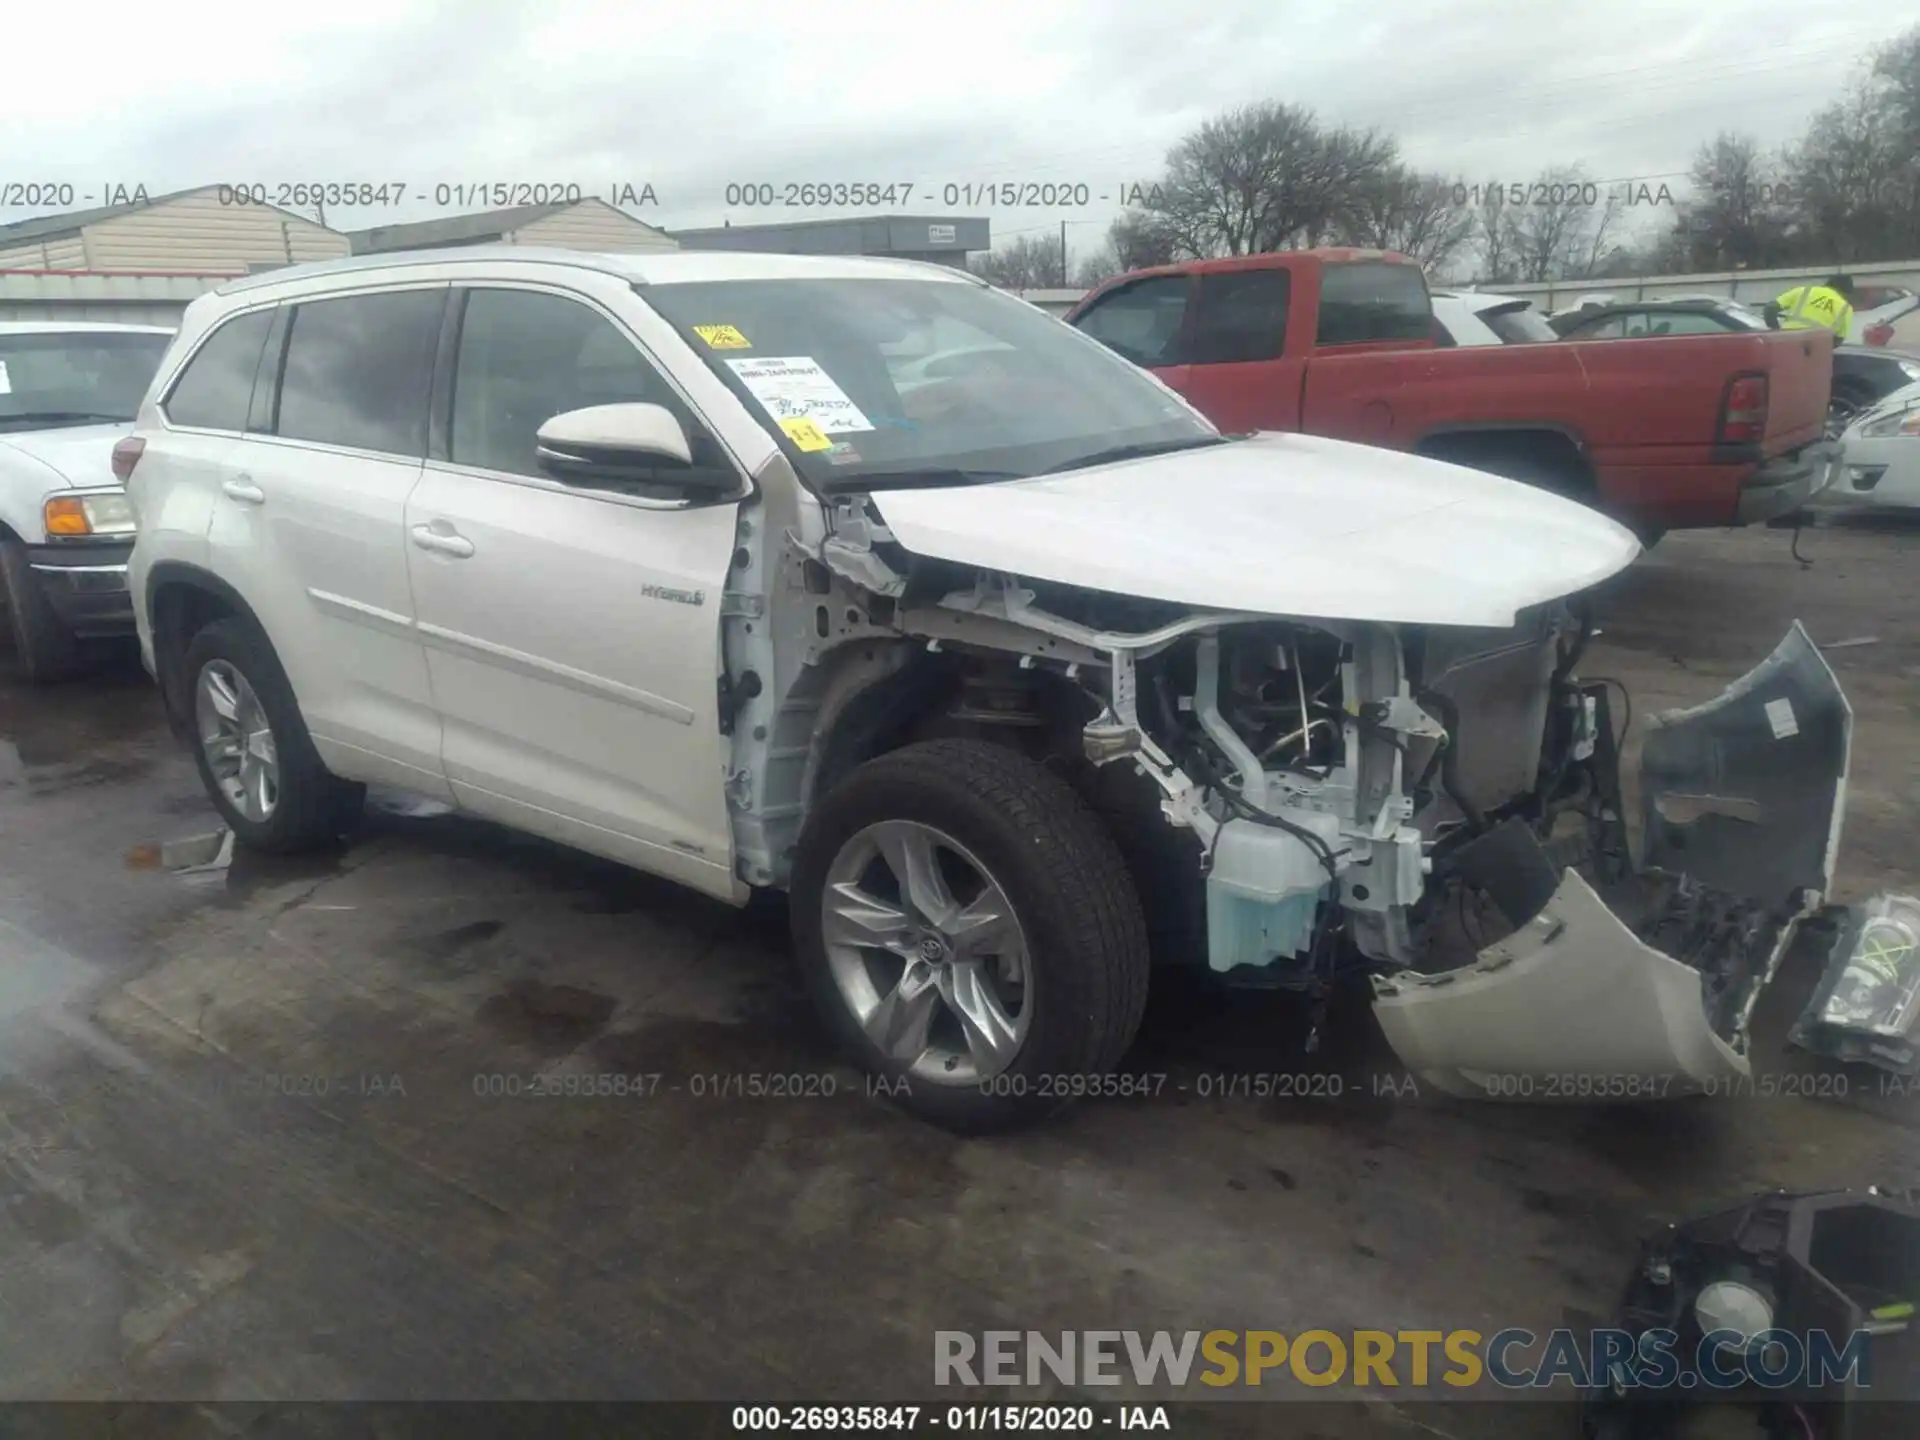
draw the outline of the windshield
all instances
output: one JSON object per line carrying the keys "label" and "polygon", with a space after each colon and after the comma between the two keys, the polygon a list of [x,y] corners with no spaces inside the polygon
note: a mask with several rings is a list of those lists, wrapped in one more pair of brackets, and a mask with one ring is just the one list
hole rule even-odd
{"label": "windshield", "polygon": [[1525,303],[1519,306],[1494,308],[1481,312],[1480,319],[1507,344],[1555,341],[1561,338],[1545,318]]}
{"label": "windshield", "polygon": [[864,278],[738,281],[648,286],[643,298],[676,329],[782,444],[807,484],[826,491],[931,483],[956,484],[1032,476],[1124,452],[1141,453],[1218,442],[1218,432],[1140,370],[1045,312],[1005,293],[967,283]]}
{"label": "windshield", "polygon": [[113,421],[131,422],[172,337],[165,333],[76,331],[0,335],[0,430],[21,430]]}

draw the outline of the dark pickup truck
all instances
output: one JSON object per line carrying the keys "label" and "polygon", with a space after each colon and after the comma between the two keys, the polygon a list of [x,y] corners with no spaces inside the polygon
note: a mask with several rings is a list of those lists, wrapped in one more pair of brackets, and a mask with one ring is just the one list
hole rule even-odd
{"label": "dark pickup truck", "polygon": [[1833,447],[1822,438],[1832,378],[1832,339],[1821,331],[1774,331],[1590,342],[1562,341],[1443,349],[1435,346],[1431,301],[1421,269],[1406,256],[1375,250],[1325,248],[1177,264],[1118,276],[1090,293],[1067,316],[1068,321],[1159,377],[1226,431],[1301,432],[1407,450],[1518,479],[1582,499],[1629,524],[1649,542],[1669,528],[1747,525],[1792,512],[1825,483]]}

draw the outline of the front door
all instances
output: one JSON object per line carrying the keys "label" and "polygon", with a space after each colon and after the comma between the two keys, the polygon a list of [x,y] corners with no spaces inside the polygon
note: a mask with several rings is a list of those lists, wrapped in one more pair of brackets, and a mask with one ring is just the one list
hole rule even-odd
{"label": "front door", "polygon": [[588,406],[633,401],[667,404],[695,434],[692,415],[629,335],[605,311],[582,297],[545,287],[463,289],[444,459],[430,459],[406,506],[407,551],[418,627],[442,724],[444,773],[462,807],[724,896],[735,888],[725,790],[726,749],[717,721],[721,595],[734,546],[736,502],[690,506],[668,494],[582,490],[546,478],[535,461],[535,431],[550,416]]}

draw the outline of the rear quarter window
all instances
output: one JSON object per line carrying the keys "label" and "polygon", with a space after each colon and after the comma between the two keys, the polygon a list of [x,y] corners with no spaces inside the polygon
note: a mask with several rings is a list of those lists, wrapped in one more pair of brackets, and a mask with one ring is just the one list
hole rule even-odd
{"label": "rear quarter window", "polygon": [[256,376],[274,312],[269,308],[238,315],[220,324],[194,354],[171,389],[162,408],[171,424],[187,427],[237,431],[245,430]]}
{"label": "rear quarter window", "polygon": [[1429,339],[1434,331],[1431,303],[1422,272],[1414,265],[1364,261],[1329,264],[1322,268],[1317,344],[1324,345],[1376,341]]}

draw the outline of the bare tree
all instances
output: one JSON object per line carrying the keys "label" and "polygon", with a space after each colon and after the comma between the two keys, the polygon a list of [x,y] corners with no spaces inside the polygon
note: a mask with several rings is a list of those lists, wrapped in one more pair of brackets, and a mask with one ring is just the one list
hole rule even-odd
{"label": "bare tree", "polygon": [[1176,259],[1191,258],[1195,252],[1183,253],[1170,227],[1161,215],[1147,210],[1130,210],[1114,222],[1108,229],[1107,246],[1112,253],[1119,272],[1173,263]]}
{"label": "bare tree", "polygon": [[1301,243],[1311,244],[1332,233],[1344,204],[1357,186],[1378,181],[1392,171],[1398,155],[1393,142],[1370,131],[1326,130],[1307,109],[1270,102],[1238,108],[1207,122],[1172,148],[1151,212],[1178,252],[1191,256],[1253,254]]}
{"label": "bare tree", "polygon": [[1913,243],[1913,234],[1896,237],[1888,183],[1902,168],[1896,119],[1871,86],[1863,83],[1850,95],[1816,115],[1804,139],[1792,150],[1788,163],[1805,249],[1847,262],[1895,257],[1891,251]]}
{"label": "bare tree", "polygon": [[1488,279],[1527,282],[1582,277],[1597,269],[1608,254],[1624,208],[1618,196],[1589,179],[1582,167],[1561,167],[1543,171],[1533,181],[1512,187],[1504,196],[1485,196],[1479,223],[1483,255],[1490,262]]}
{"label": "bare tree", "polygon": [[1481,197],[1469,214],[1470,235],[1478,253],[1478,263],[1474,270],[1475,279],[1481,283],[1503,284],[1518,279],[1515,256],[1516,243],[1511,216],[1503,199],[1487,195]]}
{"label": "bare tree", "polygon": [[1051,288],[1060,285],[1063,268],[1062,237],[1057,234],[1038,233],[1020,236],[984,255],[970,259],[968,267],[971,272],[1002,288],[1015,290]]}
{"label": "bare tree", "polygon": [[1754,137],[1724,132],[1700,148],[1691,167],[1692,193],[1681,209],[1675,228],[1682,238],[1680,263],[1693,270],[1727,269],[1785,263],[1789,258],[1790,194],[1775,160],[1765,155]]}
{"label": "bare tree", "polygon": [[1442,268],[1466,245],[1474,230],[1474,213],[1461,203],[1455,182],[1439,174],[1420,174],[1399,166],[1377,181],[1359,186],[1344,204],[1334,237],[1344,243],[1403,252],[1431,272]]}

